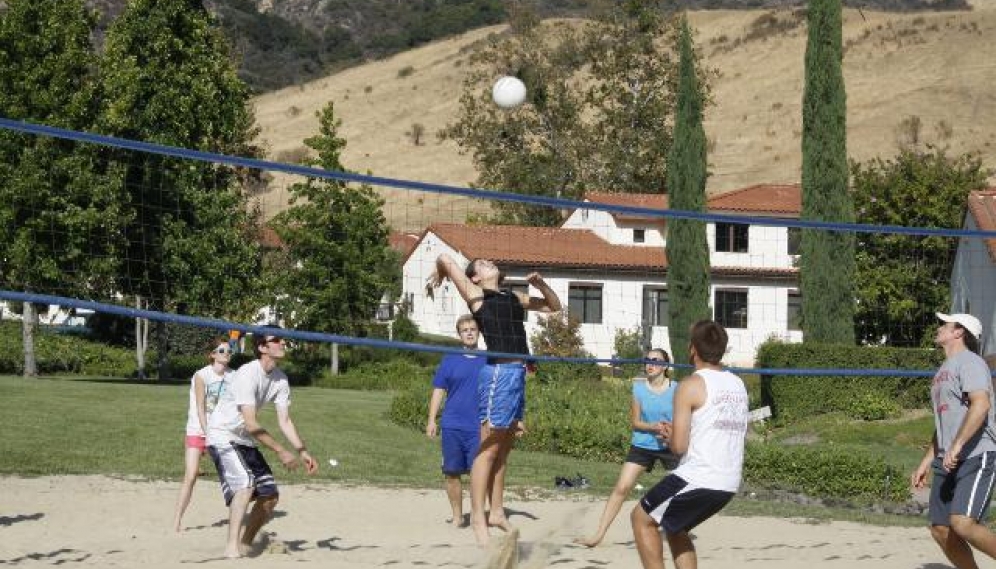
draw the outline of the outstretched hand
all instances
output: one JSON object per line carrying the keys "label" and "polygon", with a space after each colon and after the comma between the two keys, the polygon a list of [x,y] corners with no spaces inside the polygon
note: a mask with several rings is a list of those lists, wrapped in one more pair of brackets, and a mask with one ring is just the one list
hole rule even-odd
{"label": "outstretched hand", "polygon": [[433,271],[427,279],[425,286],[426,294],[429,299],[434,299],[434,290],[442,285],[443,278],[438,271]]}

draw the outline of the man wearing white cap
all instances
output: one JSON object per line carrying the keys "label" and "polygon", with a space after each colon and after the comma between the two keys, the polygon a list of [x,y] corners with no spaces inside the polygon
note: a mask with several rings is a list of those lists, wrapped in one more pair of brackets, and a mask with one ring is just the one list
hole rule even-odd
{"label": "man wearing white cap", "polygon": [[945,352],[946,359],[933,378],[931,397],[934,412],[935,430],[932,442],[919,466],[911,477],[912,486],[919,488],[924,486],[928,470],[933,470],[929,507],[930,533],[951,563],[959,569],[978,569],[972,553],[974,548],[996,559],[996,536],[980,521],[985,517],[996,478],[996,416],[990,371],[985,361],[977,354],[982,328],[980,321],[970,314],[936,314],[943,323],[937,330],[935,341]]}

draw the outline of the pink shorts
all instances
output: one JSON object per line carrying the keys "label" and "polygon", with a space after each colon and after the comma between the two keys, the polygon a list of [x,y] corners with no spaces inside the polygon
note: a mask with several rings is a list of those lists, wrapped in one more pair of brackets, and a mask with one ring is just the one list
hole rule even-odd
{"label": "pink shorts", "polygon": [[192,448],[200,450],[201,452],[205,452],[206,448],[206,439],[204,436],[196,435],[185,435],[185,448]]}

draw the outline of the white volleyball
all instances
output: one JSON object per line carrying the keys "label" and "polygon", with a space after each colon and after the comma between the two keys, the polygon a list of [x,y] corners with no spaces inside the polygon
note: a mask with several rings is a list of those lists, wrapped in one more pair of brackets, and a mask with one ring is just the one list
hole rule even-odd
{"label": "white volleyball", "polygon": [[524,84],[520,79],[510,76],[504,76],[497,80],[492,89],[492,96],[495,103],[502,108],[513,108],[523,103],[526,98],[526,88]]}

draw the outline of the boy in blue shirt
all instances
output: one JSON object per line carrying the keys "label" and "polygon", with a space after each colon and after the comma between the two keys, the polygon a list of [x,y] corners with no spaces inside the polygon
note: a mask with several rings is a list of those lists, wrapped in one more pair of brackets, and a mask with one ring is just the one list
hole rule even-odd
{"label": "boy in blue shirt", "polygon": [[[486,358],[470,354],[447,354],[438,367],[433,380],[433,386],[425,432],[428,437],[435,438],[437,431],[436,418],[445,394],[446,403],[440,423],[442,430],[442,471],[445,478],[446,491],[452,510],[452,524],[456,527],[464,527],[462,503],[463,495],[461,475],[469,473],[480,444],[480,426],[478,422],[478,378],[480,370],[486,363]],[[467,314],[458,318],[456,327],[464,349],[473,350],[478,347],[479,328],[472,315]]]}

